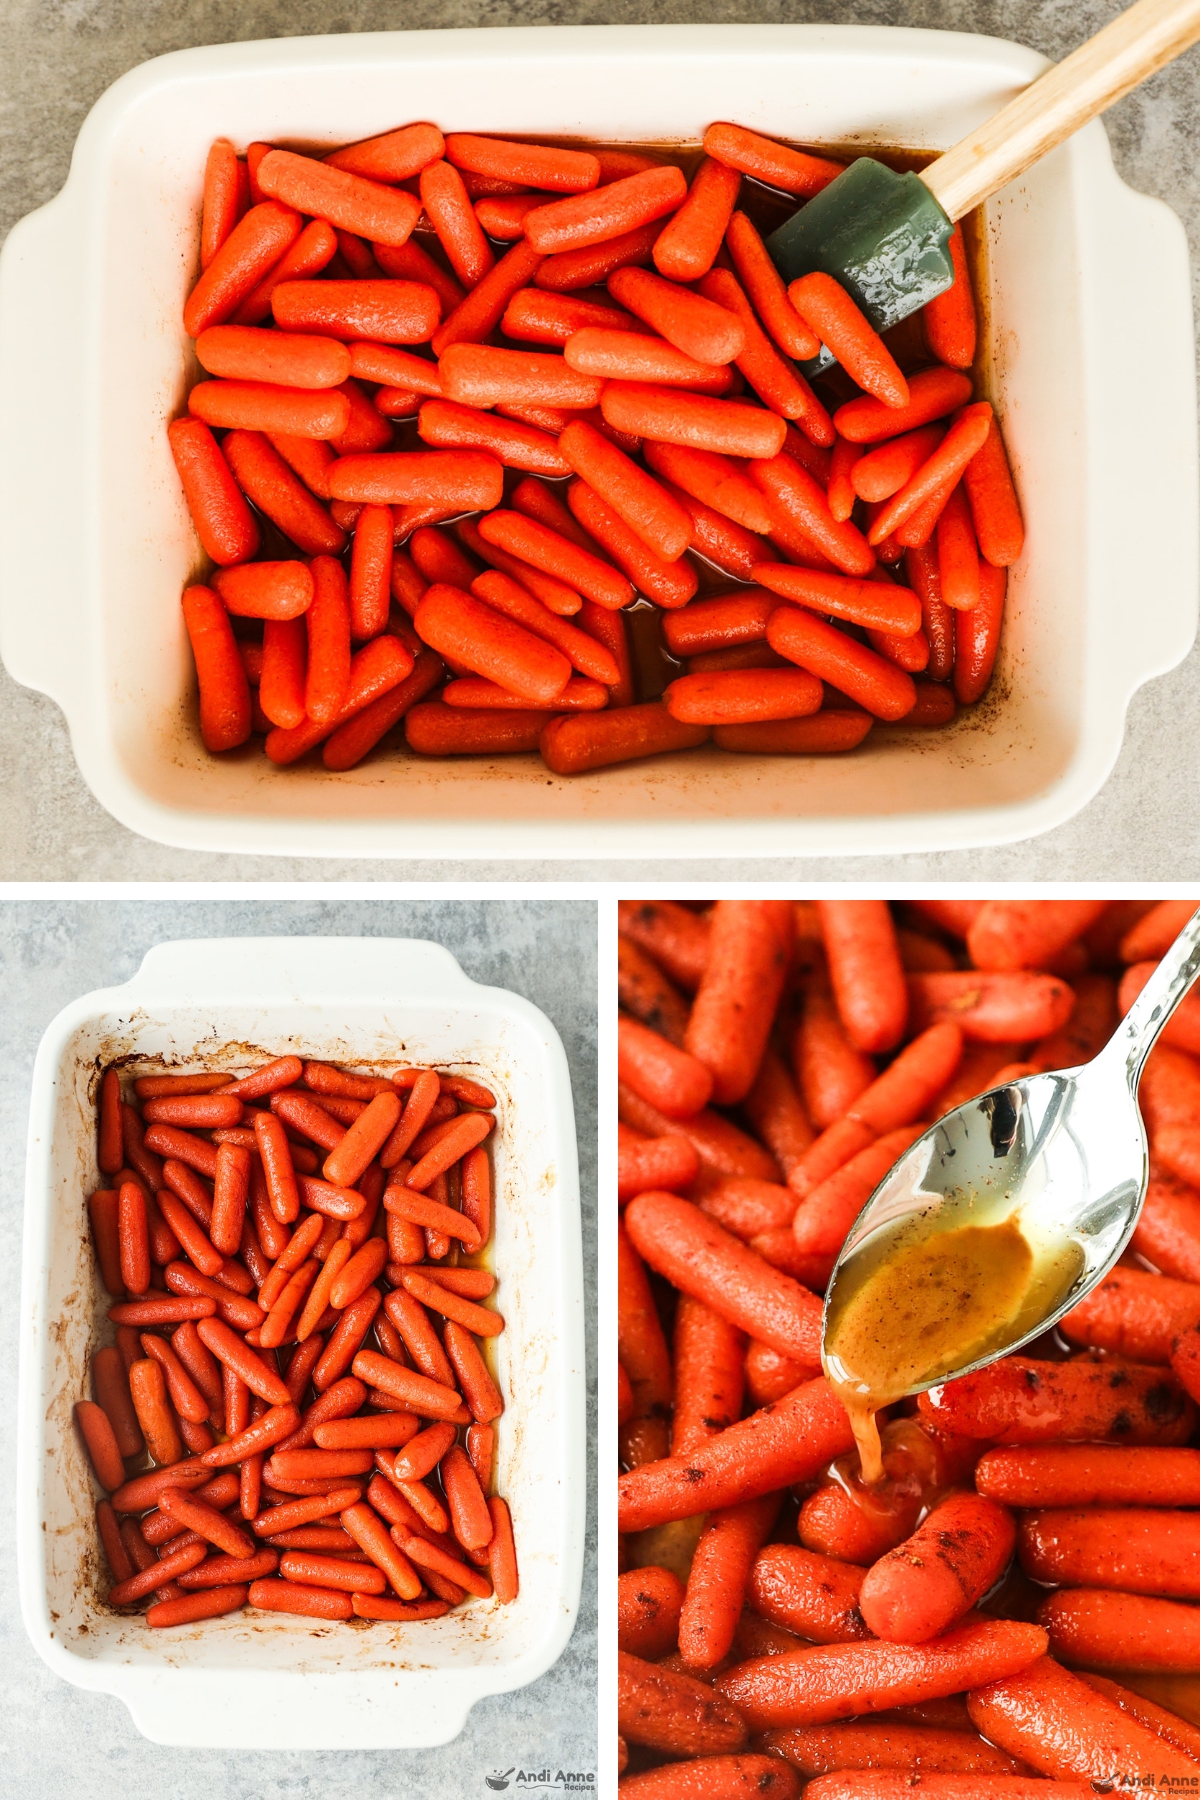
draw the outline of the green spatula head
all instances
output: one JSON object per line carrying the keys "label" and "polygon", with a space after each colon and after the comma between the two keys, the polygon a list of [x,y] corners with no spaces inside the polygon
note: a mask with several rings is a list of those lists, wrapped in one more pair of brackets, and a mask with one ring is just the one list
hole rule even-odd
{"label": "green spatula head", "polygon": [[[954,226],[928,188],[915,173],[899,173],[867,156],[856,160],[767,239],[767,247],[785,283],[817,270],[831,274],[845,287],[878,332],[883,332],[953,285],[954,271],[948,244]],[[835,360],[823,346],[821,355],[801,367],[808,378],[824,372]]]}

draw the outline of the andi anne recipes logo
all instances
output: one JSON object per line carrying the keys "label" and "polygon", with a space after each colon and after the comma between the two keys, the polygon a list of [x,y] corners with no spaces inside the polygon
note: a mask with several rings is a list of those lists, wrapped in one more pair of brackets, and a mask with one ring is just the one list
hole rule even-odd
{"label": "andi anne recipes logo", "polygon": [[555,1769],[548,1765],[539,1770],[528,1770],[515,1766],[506,1770],[498,1770],[485,1777],[486,1787],[494,1791],[512,1790],[516,1794],[526,1794],[532,1792],[549,1792],[559,1794],[567,1792],[594,1792],[595,1772]]}

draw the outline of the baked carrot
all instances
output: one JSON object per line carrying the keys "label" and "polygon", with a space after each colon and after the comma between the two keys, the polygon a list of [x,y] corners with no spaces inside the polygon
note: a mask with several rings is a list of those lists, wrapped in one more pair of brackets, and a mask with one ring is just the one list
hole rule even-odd
{"label": "baked carrot", "polygon": [[734,124],[718,122],[707,127],[703,142],[706,154],[769,185],[809,199],[840,174],[845,165],[796,150]]}
{"label": "baked carrot", "polygon": [[1057,1509],[1024,1513],[1019,1527],[1018,1552],[1023,1569],[1042,1585],[1112,1589],[1122,1592],[1188,1599],[1198,1598],[1196,1568],[1197,1517],[1194,1513],[1129,1506],[1118,1508]]}
{"label": "baked carrot", "polygon": [[954,690],[959,703],[970,704],[982,697],[988,687],[998,651],[1007,584],[1006,569],[984,562],[979,565],[981,601],[973,610],[954,614],[955,645]]}
{"label": "baked carrot", "polygon": [[858,1642],[871,1636],[859,1611],[859,1596],[864,1577],[864,1570],[791,1544],[774,1543],[759,1552],[754,1561],[747,1592],[748,1602],[755,1612],[807,1640],[821,1644]]}
{"label": "baked carrot", "polygon": [[993,419],[988,435],[963,472],[963,481],[981,553],[992,566],[1008,567],[1020,557],[1024,542],[1024,529],[1003,439],[997,422]]}
{"label": "baked carrot", "polygon": [[[889,1552],[869,1570],[863,1582],[859,1602],[864,1622],[877,1636],[896,1643],[924,1643],[952,1628],[1001,1576],[1012,1555],[1017,1533],[1012,1516],[1004,1505],[981,1494],[953,1494],[934,1507],[912,1537]],[[1022,1563],[1029,1570],[1025,1547],[1029,1520],[1022,1523]]]}
{"label": "baked carrot", "polygon": [[219,596],[207,587],[194,586],[186,589],[183,598],[184,621],[195,662],[200,692],[200,729],[205,748],[214,753],[237,747],[248,739],[251,729],[249,688],[226,610]]}
{"label": "baked carrot", "polygon": [[[692,523],[686,511],[657,483],[591,425],[581,421],[568,425],[559,441],[564,458],[587,485],[573,484],[567,495],[573,514],[630,577],[662,605],[680,606],[695,593],[696,574],[685,565],[674,566],[692,538]],[[612,511],[629,530],[623,534],[611,519]]]}
{"label": "baked carrot", "polygon": [[909,387],[887,347],[845,289],[831,276],[818,270],[789,283],[787,291],[790,303],[858,385],[890,408],[905,408],[910,400]]}
{"label": "baked carrot", "polygon": [[770,1494],[726,1509],[709,1512],[692,1561],[679,1624],[679,1646],[684,1662],[695,1669],[712,1669],[729,1651],[756,1555],[774,1523],[779,1507],[779,1496]]}
{"label": "baked carrot", "polygon": [[[860,1094],[869,1088],[875,1078],[875,1066],[868,1056],[854,1047],[847,1036],[828,981],[820,978],[809,981],[792,1047],[794,1068],[809,1116],[820,1131],[840,1120]],[[855,1148],[865,1147],[860,1141]]]}
{"label": "baked carrot", "polygon": [[1044,1655],[1047,1634],[1038,1627],[1018,1622],[977,1620],[963,1623],[932,1644],[901,1645],[878,1642],[824,1645],[741,1664],[716,1679],[716,1691],[737,1707],[751,1730],[828,1721],[993,1684],[1019,1673]]}
{"label": "baked carrot", "polygon": [[743,1334],[707,1306],[688,1295],[681,1295],[677,1305],[673,1341],[674,1365],[677,1372],[671,1432],[671,1454],[684,1455],[739,1420],[741,1413],[745,1340]]}
{"label": "baked carrot", "polygon": [[838,689],[872,715],[889,721],[901,720],[916,704],[916,689],[911,677],[874,651],[805,610],[787,605],[775,609],[767,623],[767,641],[777,652]]}
{"label": "baked carrot", "polygon": [[174,420],[168,429],[168,440],[192,519],[204,550],[218,565],[227,566],[253,558],[259,547],[259,531],[221,448],[207,425],[192,417]]}
{"label": "baked carrot", "polygon": [[693,1146],[681,1136],[642,1138],[622,1125],[619,1135],[618,1160],[618,1194],[622,1201],[650,1189],[684,1190],[696,1179],[700,1161]]}
{"label": "baked carrot", "polygon": [[1090,1668],[1149,1673],[1200,1673],[1200,1636],[1197,1632],[1195,1605],[1134,1594],[1081,1588],[1056,1592],[1044,1600],[1038,1614],[1049,1635],[1052,1653],[1065,1662],[1082,1664]]}
{"label": "baked carrot", "polygon": [[995,901],[985,901],[968,931],[967,947],[975,967],[986,969],[1045,968],[1068,943],[1083,934],[1099,917],[1107,903],[1103,901]]}
{"label": "baked carrot", "polygon": [[556,774],[568,775],[673,750],[693,748],[708,740],[709,728],[674,721],[664,704],[653,702],[640,705],[628,705],[612,711],[551,718],[541,732],[539,746],[544,763]]}
{"label": "baked carrot", "polygon": [[1138,1722],[1047,1656],[1027,1668],[967,1696],[972,1721],[990,1740],[1050,1778],[1061,1781],[1075,1775],[1087,1780],[1150,1779],[1156,1784],[1165,1777],[1193,1777],[1197,1763]]}
{"label": "baked carrot", "polygon": [[797,421],[802,432],[814,445],[831,446],[835,435],[828,413],[803,376],[779,352],[760,325],[749,300],[736,277],[728,268],[713,268],[699,284],[702,295],[715,302],[741,321],[745,334],[745,344],[735,359],[737,368],[765,405],[785,418]]}
{"label": "baked carrot", "polygon": [[624,1572],[617,1581],[617,1624],[619,1649],[654,1662],[675,1646],[685,1590],[678,1577],[666,1568],[649,1566]]}
{"label": "baked carrot", "polygon": [[587,193],[552,202],[525,215],[525,235],[535,250],[542,254],[561,253],[603,245],[620,236],[627,235],[678,210],[687,196],[687,183],[680,169],[667,163],[621,179]]}
{"label": "baked carrot", "polygon": [[669,1117],[687,1118],[702,1110],[713,1093],[713,1076],[708,1066],[694,1054],[671,1044],[657,1033],[633,1019],[623,1018],[619,1021],[618,1067],[620,1078]]}
{"label": "baked carrot", "polygon": [[752,572],[754,580],[774,593],[824,615],[846,620],[873,631],[911,637],[920,631],[921,609],[915,595],[886,581],[867,580],[779,563],[757,564]]}
{"label": "baked carrot", "polygon": [[849,1230],[874,1191],[903,1152],[925,1129],[919,1122],[886,1133],[844,1162],[837,1170],[804,1194],[793,1218],[792,1233],[799,1251],[820,1259],[827,1279]]}
{"label": "baked carrot", "polygon": [[668,1670],[623,1651],[618,1651],[617,1702],[619,1728],[626,1739],[680,1756],[693,1756],[739,1749],[746,1740],[746,1727],[736,1708],[700,1681]]}
{"label": "baked carrot", "polygon": [[805,1548],[840,1562],[865,1565],[873,1564],[907,1538],[915,1526],[922,1504],[921,1491],[899,1485],[866,1490],[860,1482],[852,1486],[828,1480],[816,1489],[803,1503],[798,1522],[798,1535]]}
{"label": "baked carrot", "polygon": [[1056,977],[1024,971],[983,972],[959,971],[908,976],[908,984],[912,1023],[921,1029],[944,1018],[954,1018],[968,1041],[1011,1042],[1038,1037],[1060,1029],[1069,1019],[1075,998],[1068,984]]}
{"label": "baked carrot", "polygon": [[[1063,1318],[1062,1329],[1071,1340],[1142,1362],[1164,1364],[1171,1360],[1185,1386],[1196,1357],[1192,1339],[1200,1351],[1200,1287],[1133,1268],[1117,1267]],[[1191,1386],[1200,1385],[1192,1375]]]}
{"label": "baked carrot", "polygon": [[765,1407],[682,1456],[673,1456],[627,1472],[619,1481],[619,1530],[635,1531],[736,1504],[810,1479],[834,1457],[847,1453],[853,1441],[844,1411],[822,1379],[802,1385],[775,1405]]}
{"label": "baked carrot", "polygon": [[1116,1369],[1102,1361],[1081,1360],[1058,1364],[1011,1355],[978,1372],[933,1388],[918,1398],[919,1413],[924,1420],[951,1435],[987,1439],[1000,1444],[1032,1444],[1078,1440],[1116,1440],[1126,1444],[1172,1444],[1186,1442],[1193,1423],[1193,1409],[1187,1397],[1163,1369],[1123,1363]]}
{"label": "baked carrot", "polygon": [[780,527],[794,526],[843,574],[861,576],[869,574],[876,562],[874,550],[850,520],[839,523],[834,520],[819,482],[790,455],[760,453],[748,472],[765,497],[772,519],[772,531],[778,533]]}
{"label": "baked carrot", "polygon": [[621,1784],[630,1800],[797,1800],[800,1790],[794,1771],[773,1755],[732,1755],[695,1758],[684,1764],[670,1763],[638,1773],[625,1775]]}
{"label": "baked carrot", "polygon": [[1191,1449],[1123,1448],[1094,1445],[1063,1445],[987,1451],[975,1469],[977,1491],[1016,1507],[1132,1506],[1187,1507],[1200,1504],[1200,1452]]}
{"label": "baked carrot", "polygon": [[644,1265],[623,1226],[618,1226],[618,1354],[632,1387],[638,1416],[664,1415],[671,1402],[673,1383],[671,1361]]}
{"label": "baked carrot", "polygon": [[693,1006],[685,1040],[686,1049],[712,1072],[714,1097],[718,1104],[735,1104],[749,1092],[764,1051],[767,1032],[785,978],[792,940],[792,914],[786,902],[760,901],[727,901],[716,904],[710,919],[710,957]]}
{"label": "baked carrot", "polygon": [[[817,905],[833,991],[841,1019],[852,1044],[864,1052],[877,1053],[894,1048],[904,1033],[908,1012],[908,997],[890,912],[885,901],[819,901]],[[880,1129],[873,1117],[868,1121]]]}

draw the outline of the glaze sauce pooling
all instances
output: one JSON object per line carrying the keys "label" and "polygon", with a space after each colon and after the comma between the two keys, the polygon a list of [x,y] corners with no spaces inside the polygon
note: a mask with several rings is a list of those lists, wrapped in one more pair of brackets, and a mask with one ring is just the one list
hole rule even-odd
{"label": "glaze sauce pooling", "polygon": [[828,1305],[823,1356],[827,1377],[847,1409],[859,1448],[864,1481],[872,1485],[883,1478],[877,1410],[955,1373],[992,1351],[1018,1341],[1064,1298],[1082,1265],[1081,1248],[1071,1239],[1043,1246],[1026,1236],[1017,1213],[995,1220],[993,1205],[979,1206],[973,1196],[962,1196],[909,1216],[873,1233],[837,1272]]}

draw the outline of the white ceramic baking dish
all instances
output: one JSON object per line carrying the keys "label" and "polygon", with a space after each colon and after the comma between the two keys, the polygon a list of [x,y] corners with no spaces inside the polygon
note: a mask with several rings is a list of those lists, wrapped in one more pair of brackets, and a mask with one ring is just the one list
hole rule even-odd
{"label": "white ceramic baking dish", "polygon": [[[421,941],[319,937],[201,940],[156,946],[128,984],[85,996],[59,1014],[43,1036],[34,1071],[27,1170],[18,1427],[18,1558],[24,1623],[41,1657],[64,1680],[121,1697],[144,1736],[171,1745],[265,1748],[381,1748],[437,1745],[457,1735],[476,1699],[525,1685],[550,1668],[570,1638],[580,1594],[585,1509],[584,1340],[578,1177],[569,1074],[560,1038],[542,1013],[515,994],[473,983],[444,948]],[[498,1342],[498,1376],[508,1404],[497,1428],[497,1486],[512,1508],[522,1586],[514,1605],[476,1601],[438,1621],[332,1625],[252,1611],[162,1633],[108,1610],[92,1513],[98,1492],[72,1423],[72,1404],[86,1395],[89,1352],[112,1335],[87,1233],[84,1196],[96,1186],[94,1096],[99,1067],[120,1058],[131,1071],[214,1063],[240,1068],[289,1051],[383,1072],[403,1062],[429,1063],[480,1078],[497,1093],[495,1264],[507,1327]]]}
{"label": "white ceramic baking dish", "polygon": [[200,748],[178,594],[201,564],[163,429],[184,401],[190,363],[179,311],[196,271],[202,166],[213,136],[333,145],[418,117],[448,128],[631,141],[696,141],[710,120],[727,118],[801,143],[941,149],[987,117],[1046,66],[1034,52],[998,40],[952,33],[815,25],[481,30],[277,40],[182,52],[151,61],[114,84],[83,125],[64,192],[14,230],[0,264],[0,649],[12,674],[62,706],[83,777],[110,812],[143,835],[198,850],[319,855],[461,857],[788,855],[941,849],[1020,839],[1062,823],[1098,790],[1116,761],[1131,693],[1186,655],[1197,615],[1197,454],[1192,312],[1184,229],[1163,203],[1131,192],[1115,175],[1102,125],[1094,124],[987,205],[990,394],[1003,420],[1029,525],[1027,551],[1012,576],[1006,633],[991,701],[947,733],[878,731],[852,756],[821,759],[730,757],[708,749],[568,780],[551,777],[537,757],[425,762],[400,749],[336,777],[317,765],[276,772],[254,748],[213,761]]}

